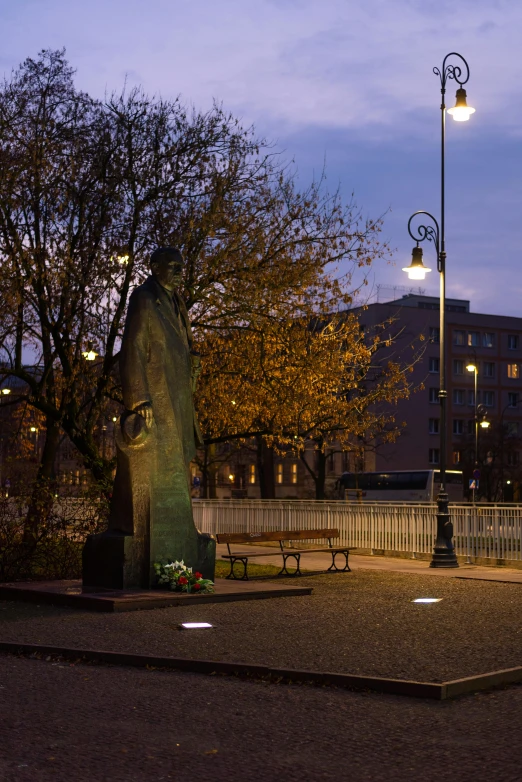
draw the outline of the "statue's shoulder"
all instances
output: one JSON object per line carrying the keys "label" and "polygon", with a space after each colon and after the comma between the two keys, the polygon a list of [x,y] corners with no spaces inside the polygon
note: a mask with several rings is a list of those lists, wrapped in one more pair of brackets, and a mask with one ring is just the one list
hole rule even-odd
{"label": "statue's shoulder", "polygon": [[129,302],[129,306],[142,308],[146,308],[152,306],[156,306],[158,297],[156,286],[154,282],[150,277],[144,283],[136,287],[131,294]]}

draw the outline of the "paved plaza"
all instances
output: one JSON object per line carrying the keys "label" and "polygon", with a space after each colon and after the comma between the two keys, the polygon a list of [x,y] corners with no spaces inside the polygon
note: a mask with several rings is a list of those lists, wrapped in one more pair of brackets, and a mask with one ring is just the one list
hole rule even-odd
{"label": "paved plaza", "polygon": [[[181,780],[189,776],[220,782],[235,777],[248,780],[497,780],[520,780],[519,737],[522,732],[522,686],[473,694],[447,702],[295,684],[290,685],[215,676],[5,656],[0,657],[0,695],[3,705],[0,720],[0,778],[3,782],[93,780]],[[521,665],[522,655],[522,585],[515,570],[472,568],[430,570],[425,562],[352,556],[353,573],[302,577],[298,582],[314,586],[310,596],[222,604],[216,603],[110,615],[12,602],[0,602],[0,640],[231,662],[247,662],[290,668],[438,682]],[[210,621],[212,630],[179,632],[180,622]],[[428,605],[411,603],[415,597],[438,597],[440,602]],[[493,581],[480,578],[485,570],[502,580]]]}

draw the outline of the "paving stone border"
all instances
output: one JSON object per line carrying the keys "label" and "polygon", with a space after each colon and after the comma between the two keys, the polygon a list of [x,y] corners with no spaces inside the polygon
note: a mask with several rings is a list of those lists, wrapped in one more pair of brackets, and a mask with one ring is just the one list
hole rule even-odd
{"label": "paving stone border", "polygon": [[178,671],[213,675],[217,674],[250,678],[277,683],[291,684],[296,683],[327,686],[437,700],[446,700],[469,694],[522,682],[522,666],[439,683],[325,672],[285,669],[253,664],[181,658],[164,657],[97,650],[90,650],[11,642],[0,642],[0,653],[20,656],[67,660],[73,662],[127,666],[141,668]]}

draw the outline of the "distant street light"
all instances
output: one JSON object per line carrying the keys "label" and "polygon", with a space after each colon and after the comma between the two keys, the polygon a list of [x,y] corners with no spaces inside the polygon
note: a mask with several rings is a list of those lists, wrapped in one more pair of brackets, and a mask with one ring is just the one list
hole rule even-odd
{"label": "distant street light", "polygon": [[97,357],[99,354],[94,349],[92,341],[89,341],[87,346],[87,350],[81,353],[86,360],[90,361],[94,361]]}
{"label": "distant street light", "polygon": [[2,388],[1,391],[2,394],[5,395],[9,395],[11,393],[11,389],[7,388]]}
{"label": "distant street light", "polygon": [[[430,567],[459,567],[453,544],[453,526],[449,512],[448,496],[446,490],[447,428],[446,401],[447,397],[445,361],[445,269],[446,261],[445,238],[445,117],[446,111],[445,98],[447,79],[452,79],[459,85],[456,95],[456,106],[447,111],[457,121],[466,121],[475,110],[467,106],[466,93],[463,87],[469,79],[469,67],[465,59],[458,53],[452,51],[444,58],[441,71],[436,66],[432,71],[440,78],[441,90],[441,200],[440,227],[434,216],[425,211],[420,211],[411,216],[408,223],[408,233],[416,243],[412,253],[411,264],[403,269],[410,279],[422,280],[431,269],[423,265],[422,248],[418,245],[426,239],[434,243],[437,259],[437,268],[440,278],[440,319],[439,352],[440,384],[439,395],[441,424],[440,433],[439,465],[440,469],[440,488],[437,500],[437,535]],[[426,216],[434,225],[420,225],[412,232],[412,220],[421,215]],[[459,65],[447,64],[448,58],[460,58],[465,70]]]}

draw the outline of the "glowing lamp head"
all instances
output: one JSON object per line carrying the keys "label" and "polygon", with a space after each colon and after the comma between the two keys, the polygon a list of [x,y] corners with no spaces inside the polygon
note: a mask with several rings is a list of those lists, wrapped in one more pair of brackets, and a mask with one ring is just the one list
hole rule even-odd
{"label": "glowing lamp head", "polygon": [[486,420],[484,420],[480,422],[480,426],[484,429],[485,429],[489,428],[490,424],[490,422]]}
{"label": "glowing lamp head", "polygon": [[11,389],[9,388],[2,388],[1,393],[4,395],[9,395],[11,393]]}
{"label": "glowing lamp head", "polygon": [[467,371],[472,372],[477,372],[477,368],[476,365],[469,363],[466,367]]}
{"label": "glowing lamp head", "polygon": [[417,246],[413,248],[412,254],[412,258],[410,266],[401,269],[408,274],[409,279],[416,280],[424,280],[426,273],[432,270],[423,264],[423,249],[417,245]]}
{"label": "glowing lamp head", "polygon": [[87,350],[83,352],[82,353],[83,357],[88,361],[93,361],[97,358],[98,354],[94,349],[93,344],[92,342],[89,342],[87,346]]}
{"label": "glowing lamp head", "polygon": [[456,93],[456,103],[454,107],[447,110],[450,115],[452,116],[455,121],[468,121],[471,114],[475,112],[475,109],[467,105],[466,94],[466,90],[462,88],[459,88]]}

